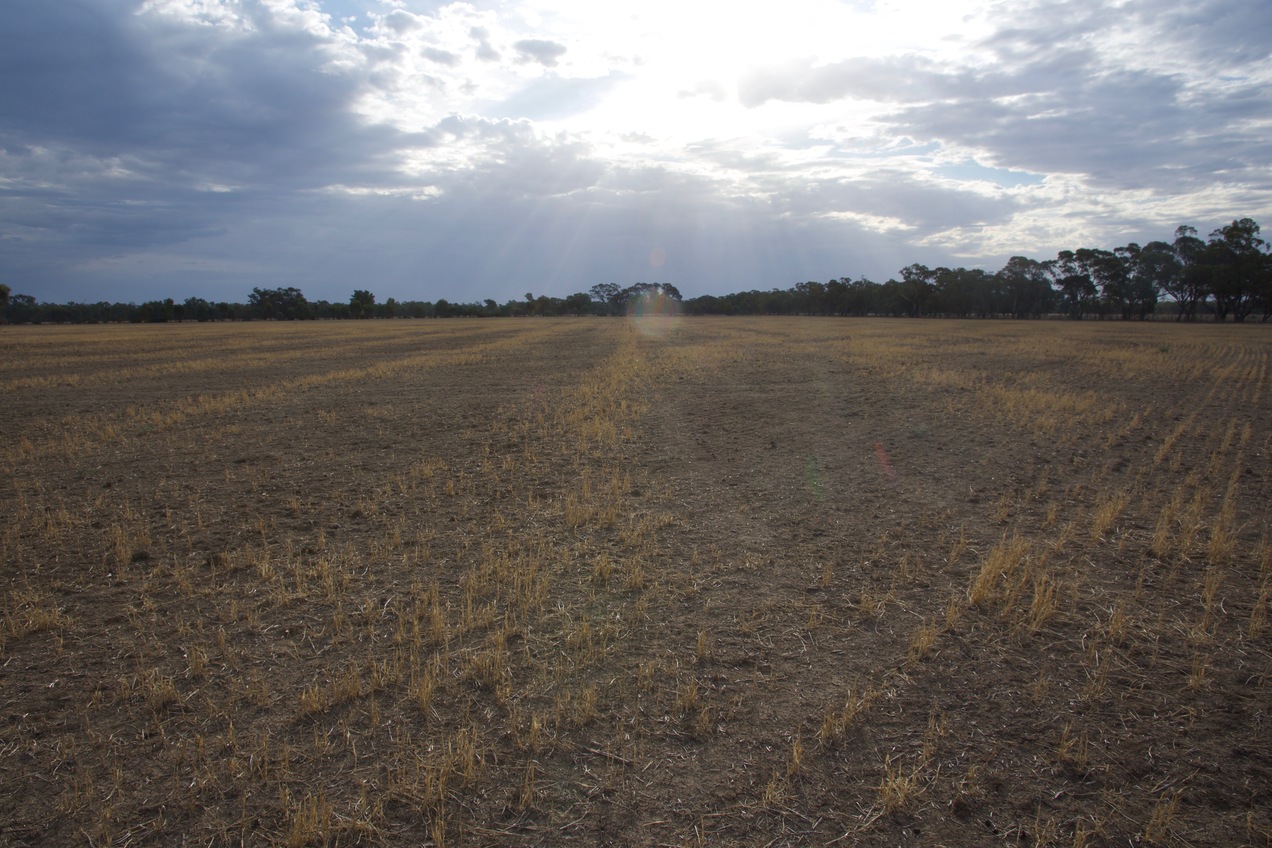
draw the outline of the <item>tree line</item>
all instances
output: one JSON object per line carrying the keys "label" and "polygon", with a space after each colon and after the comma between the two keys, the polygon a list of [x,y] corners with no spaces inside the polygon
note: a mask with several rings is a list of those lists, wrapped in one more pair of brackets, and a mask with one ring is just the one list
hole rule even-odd
{"label": "tree line", "polygon": [[797,314],[1038,318],[1055,314],[1078,320],[1087,317],[1143,319],[1165,315],[1184,322],[1204,317],[1241,322],[1256,313],[1266,322],[1272,315],[1272,261],[1258,224],[1246,217],[1213,231],[1207,241],[1200,240],[1194,227],[1179,226],[1171,242],[1132,243],[1112,250],[1087,248],[1061,251],[1054,259],[1042,261],[1020,256],[1013,257],[998,271],[911,265],[901,270],[900,277],[880,284],[864,278],[800,283],[787,290],[757,291],[695,298],[684,305],[690,314]]}
{"label": "tree line", "polygon": [[9,323],[71,323],[200,321],[623,315],[633,302],[672,301],[680,312],[695,315],[848,315],[1042,318],[1048,316],[1113,318],[1127,320],[1166,316],[1181,321],[1212,320],[1242,322],[1254,314],[1267,322],[1272,316],[1272,256],[1255,220],[1243,218],[1214,230],[1204,242],[1190,225],[1178,227],[1171,242],[1132,243],[1110,250],[1095,248],[1064,250],[1050,261],[1014,256],[999,271],[910,265],[900,270],[900,278],[878,283],[862,277],[799,283],[790,288],[684,298],[674,285],[655,283],[602,283],[564,298],[526,293],[524,298],[501,304],[492,299],[469,303],[387,300],[379,304],[370,290],[355,289],[348,302],[309,301],[299,288],[253,289],[245,303],[211,302],[195,296],[179,303],[171,299],[140,304],[98,303],[45,304],[0,284],[0,308]]}
{"label": "tree line", "polygon": [[381,303],[370,290],[354,290],[348,302],[310,301],[299,288],[253,288],[245,303],[214,302],[194,296],[181,302],[170,299],[149,301],[141,304],[102,302],[41,303],[29,295],[11,294],[8,287],[0,283],[0,308],[6,322],[16,324],[159,323],[193,321],[200,322],[270,320],[337,320],[352,319],[625,315],[628,303],[638,298],[663,297],[678,303],[684,302],[681,293],[671,284],[638,283],[623,288],[611,283],[593,286],[590,293],[578,293],[562,298],[526,293],[523,299],[499,303],[492,299],[467,304],[441,299],[435,301],[399,301],[391,297]]}

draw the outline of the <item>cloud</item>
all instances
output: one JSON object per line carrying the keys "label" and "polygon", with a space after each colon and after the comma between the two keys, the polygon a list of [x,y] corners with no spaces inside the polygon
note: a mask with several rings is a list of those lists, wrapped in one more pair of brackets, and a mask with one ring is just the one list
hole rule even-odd
{"label": "cloud", "polygon": [[[284,26],[260,9],[239,19],[220,22],[193,39],[189,21],[165,16],[109,16],[101,10],[114,4],[71,0],[53,5],[16,0],[17,7],[0,36],[0,52],[8,66],[0,67],[0,108],[5,116],[0,132],[6,144],[66,150],[73,157],[95,156],[126,183],[152,181],[191,187],[207,183],[311,187],[338,175],[367,169],[367,155],[391,149],[394,140],[385,128],[359,126],[350,109],[362,82],[356,74],[331,73],[331,64],[345,48],[335,39]],[[49,31],[59,32],[56,40],[39,37]]]}
{"label": "cloud", "polygon": [[[1001,28],[971,48],[968,61],[938,60],[916,55],[860,57],[822,64],[801,60],[767,68],[744,77],[739,86],[740,101],[752,109],[771,102],[826,104],[844,100],[870,101],[884,106],[873,119],[883,133],[926,140],[970,152],[998,166],[1036,172],[1080,175],[1100,190],[1194,191],[1220,180],[1236,183],[1266,182],[1272,154],[1267,115],[1272,115],[1272,92],[1266,60],[1272,25],[1257,3],[1209,4],[1203,10],[1160,10],[1157,5],[1135,4],[1116,10],[1087,4],[1051,3],[1028,6],[1002,22]],[[1221,82],[1189,65],[1158,60],[1176,54],[1193,52],[1201,61],[1229,63],[1236,71]],[[1237,48],[1232,62],[1221,50],[1230,37]]]}
{"label": "cloud", "polygon": [[[893,131],[978,151],[996,165],[1040,173],[1082,174],[1093,188],[1123,190],[1192,191],[1219,180],[1265,180],[1271,152],[1264,116],[1272,114],[1272,95],[1262,82],[1235,82],[1221,89],[1210,88],[1200,97],[1183,74],[1115,65],[1091,50],[1063,45],[1034,43],[1015,33],[1010,47],[996,44],[1004,61],[1018,51],[1029,56],[974,80],[965,91],[953,90],[947,98],[925,103],[908,103],[880,120]],[[976,87],[994,96],[974,96]]]}
{"label": "cloud", "polygon": [[727,93],[722,83],[715,80],[703,80],[689,88],[680,90],[676,96],[683,98],[705,97],[718,102],[724,102],[727,97]]}
{"label": "cloud", "polygon": [[498,51],[493,48],[490,42],[490,33],[483,27],[472,27],[469,32],[472,39],[477,42],[477,48],[475,54],[478,59],[487,62],[498,62],[502,58]]}
{"label": "cloud", "polygon": [[850,97],[882,101],[901,102],[925,101],[951,95],[960,81],[928,60],[914,55],[882,58],[854,58],[818,66],[808,59],[789,62],[783,65],[761,68],[746,75],[739,83],[739,99],[745,106],[753,108],[774,100],[823,104]]}
{"label": "cloud", "polygon": [[385,181],[397,170],[389,158],[405,136],[387,127],[364,125],[350,109],[362,83],[357,73],[332,73],[333,60],[352,57],[337,36],[310,31],[311,20],[281,21],[263,7],[244,3],[242,16],[185,18],[181,9],[156,8],[151,14],[123,14],[122,3],[76,0],[53,4],[14,0],[0,34],[0,145],[7,178],[0,187],[0,219],[19,236],[8,244],[12,261],[26,273],[37,274],[42,260],[53,266],[74,265],[87,256],[149,249],[226,232],[226,222],[263,196],[314,190],[332,182]]}
{"label": "cloud", "polygon": [[38,141],[89,136],[116,143],[137,135],[127,123],[112,120],[117,114],[126,119],[138,114],[142,105],[137,99],[137,83],[153,69],[140,55],[138,34],[105,7],[73,0],[56,4],[17,0],[6,7],[5,24],[0,30],[0,108],[6,140]]}
{"label": "cloud", "polygon": [[601,102],[614,86],[627,79],[627,75],[614,73],[601,78],[564,78],[553,76],[546,76],[531,82],[490,110],[493,117],[523,118],[538,121],[555,120],[585,113]]}
{"label": "cloud", "polygon": [[428,46],[420,48],[421,55],[429,61],[452,68],[460,65],[460,59],[459,55],[439,48]]}
{"label": "cloud", "polygon": [[[498,200],[540,198],[569,194],[593,186],[604,172],[604,165],[592,155],[586,144],[567,136],[540,138],[527,122],[453,116],[430,130],[438,155],[432,168],[428,157],[422,158],[414,178],[437,188],[444,195]],[[461,152],[460,167],[453,167],[455,149]]]}
{"label": "cloud", "polygon": [[[967,27],[929,38],[923,25],[827,38],[814,24],[827,9],[813,0],[793,1],[780,28],[740,9],[723,39],[711,16],[682,16],[678,4],[651,4],[633,16],[526,0],[508,4],[350,0],[146,0],[8,0],[0,36],[0,280],[45,299],[243,298],[254,285],[298,285],[313,297],[346,299],[354,284],[400,299],[519,297],[527,290],[565,295],[599,282],[662,279],[692,295],[860,274],[883,280],[910,262],[992,264],[1014,253],[1048,256],[1060,248],[1167,237],[1177,223],[1194,223],[1204,232],[1233,217],[1272,212],[1272,21],[1255,0],[1203,0],[1198,4],[1034,2],[950,10]],[[833,5],[862,21],[880,9]],[[659,270],[647,265],[655,246],[669,257]]]}
{"label": "cloud", "polygon": [[982,227],[1006,223],[1020,205],[1009,193],[999,192],[991,194],[919,177],[910,171],[881,169],[855,179],[828,180],[824,182],[800,181],[800,189],[784,196],[784,208],[799,217],[834,216],[851,217],[854,213],[865,211],[872,217],[900,222],[921,238],[959,227]]}
{"label": "cloud", "polygon": [[1170,46],[1163,54],[1179,65],[1228,68],[1258,65],[1272,56],[1272,18],[1267,13],[1267,5],[1259,0],[1210,0],[1164,7],[1150,0],[1137,0],[1127,5],[1126,12],[1135,26],[1143,26],[1152,32],[1150,43]]}
{"label": "cloud", "polygon": [[403,9],[394,9],[380,19],[382,24],[400,35],[404,35],[411,32],[419,30],[424,26],[419,17]]}
{"label": "cloud", "polygon": [[558,61],[567,51],[566,46],[552,41],[539,39],[522,39],[513,44],[519,55],[519,61],[528,62],[536,62],[546,67],[555,67]]}

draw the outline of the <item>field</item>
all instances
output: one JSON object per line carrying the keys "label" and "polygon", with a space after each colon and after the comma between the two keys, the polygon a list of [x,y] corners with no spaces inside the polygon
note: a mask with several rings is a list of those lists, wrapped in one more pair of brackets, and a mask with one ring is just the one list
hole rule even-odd
{"label": "field", "polygon": [[490,845],[1272,845],[1272,404],[1270,327],[821,319],[672,319],[668,318],[0,328],[4,478],[0,479],[0,845]]}

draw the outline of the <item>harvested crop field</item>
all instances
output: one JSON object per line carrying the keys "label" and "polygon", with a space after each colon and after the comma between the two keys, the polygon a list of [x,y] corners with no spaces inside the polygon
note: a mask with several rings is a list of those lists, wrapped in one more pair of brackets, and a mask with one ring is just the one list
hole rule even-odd
{"label": "harvested crop field", "polygon": [[72,328],[0,327],[4,475],[0,492],[0,845],[755,845],[1272,845],[1272,384],[1272,327],[810,319],[416,321]]}

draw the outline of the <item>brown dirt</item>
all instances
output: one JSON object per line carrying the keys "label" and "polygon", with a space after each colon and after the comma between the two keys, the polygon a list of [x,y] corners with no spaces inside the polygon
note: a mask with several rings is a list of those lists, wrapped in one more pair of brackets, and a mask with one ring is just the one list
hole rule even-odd
{"label": "brown dirt", "polygon": [[1269,328],[815,319],[610,321],[581,319],[114,328],[4,328],[0,336],[4,455],[0,671],[0,845],[560,845],[1272,845],[1272,736],[1266,726],[1272,658],[1272,462]]}

